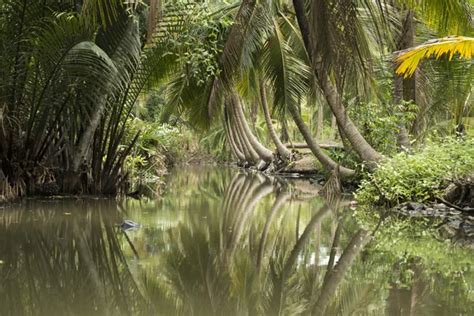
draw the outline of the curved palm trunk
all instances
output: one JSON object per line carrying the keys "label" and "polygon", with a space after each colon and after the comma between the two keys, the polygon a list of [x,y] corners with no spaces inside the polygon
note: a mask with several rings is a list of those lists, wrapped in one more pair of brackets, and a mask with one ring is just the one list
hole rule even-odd
{"label": "curved palm trunk", "polygon": [[226,137],[228,141],[230,147],[233,154],[239,161],[239,162],[246,161],[245,156],[241,150],[237,145],[232,132],[230,125],[229,117],[228,116],[227,109],[225,109],[224,126],[224,128],[226,133]]}
{"label": "curved palm trunk", "polygon": [[248,138],[246,133],[244,132],[244,128],[240,117],[236,114],[236,110],[234,106],[230,105],[233,121],[233,125],[235,132],[235,134],[238,138],[248,162],[251,163],[257,163],[260,159],[258,154],[252,146]]}
{"label": "curved palm trunk", "polygon": [[248,140],[245,136],[242,131],[239,123],[235,120],[233,125],[232,123],[232,125],[235,132],[236,140],[241,144],[243,153],[246,158],[246,162],[251,165],[252,165],[256,164],[259,160],[259,158],[255,151],[250,146]]}
{"label": "curved palm trunk", "polygon": [[273,153],[259,142],[255,135],[252,132],[247,122],[241,105],[238,97],[234,91],[231,96],[232,105],[235,110],[236,117],[238,118],[241,124],[244,133],[248,139],[251,146],[257,153],[260,158],[266,162],[271,162],[273,159]]}
{"label": "curved palm trunk", "polygon": [[233,155],[238,159],[239,163],[246,161],[245,156],[242,151],[238,148],[235,142],[235,140],[231,133],[229,128],[226,128],[226,135]]}
{"label": "curved palm trunk", "polygon": [[248,151],[245,145],[241,139],[238,131],[236,126],[236,122],[231,120],[229,120],[229,124],[230,132],[233,136],[233,138],[237,147],[242,153],[244,157],[244,161],[247,162],[253,162],[253,159],[251,155]]}
{"label": "curved palm trunk", "polygon": [[251,164],[258,162],[259,158],[256,152],[249,146],[249,142],[245,137],[242,131],[238,118],[236,117],[234,109],[232,105],[230,105],[229,99],[226,99],[225,106],[228,112],[229,118],[229,123],[230,131],[234,139],[237,146],[243,154],[245,162]]}
{"label": "curved palm trunk", "polygon": [[324,153],[324,152],[314,140],[309,129],[302,119],[297,109],[292,105],[288,105],[289,111],[299,130],[303,136],[311,151],[326,169],[331,170],[336,169],[339,165],[341,176],[345,177],[349,177],[354,175],[356,173],[352,170],[341,166]]}
{"label": "curved palm trunk", "polygon": [[260,88],[260,94],[262,107],[264,114],[265,119],[270,136],[276,147],[278,152],[282,159],[286,161],[291,158],[291,153],[281,141],[276,132],[272,123],[272,120],[269,111],[267,102],[266,91],[262,82]]}
{"label": "curved palm trunk", "polygon": [[244,154],[237,145],[235,141],[234,136],[232,133],[228,120],[226,119],[225,125],[226,137],[233,155],[241,162],[245,161],[245,156]]}
{"label": "curved palm trunk", "polygon": [[[306,15],[304,1],[302,0],[292,0],[296,14],[297,20],[303,39],[305,46],[310,58],[313,70],[317,79],[319,86],[323,92],[330,108],[337,120],[338,124],[341,128],[354,149],[363,160],[370,163],[369,167],[375,167],[375,163],[381,159],[382,155],[375,150],[363,137],[347,114],[339,94],[330,80],[327,72],[323,67],[321,61],[322,57],[317,53],[313,36],[313,32],[311,28]],[[318,10],[317,6],[312,6],[311,10]]]}
{"label": "curved palm trunk", "polygon": [[314,69],[318,82],[333,113],[336,118],[338,124],[351,144],[354,149],[363,160],[370,163],[372,167],[375,167],[375,163],[382,159],[382,155],[375,150],[364,138],[347,114],[345,107],[342,102],[339,94],[334,86],[330,81],[327,72],[323,69],[320,62],[315,62]]}

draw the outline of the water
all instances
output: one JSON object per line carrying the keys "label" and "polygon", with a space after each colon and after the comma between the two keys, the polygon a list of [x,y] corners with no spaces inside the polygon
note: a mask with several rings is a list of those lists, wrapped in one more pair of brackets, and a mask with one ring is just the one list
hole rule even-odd
{"label": "water", "polygon": [[[329,200],[316,196],[317,188],[302,180],[277,179],[230,169],[200,167],[177,170],[170,176],[167,189],[161,201],[92,199],[29,200],[20,205],[0,210],[0,315],[309,315],[474,315],[473,258],[472,250],[458,248],[435,238],[417,223],[387,219],[381,222],[374,216],[349,209],[347,200]],[[124,231],[119,226],[126,219],[139,223],[140,227]]]}

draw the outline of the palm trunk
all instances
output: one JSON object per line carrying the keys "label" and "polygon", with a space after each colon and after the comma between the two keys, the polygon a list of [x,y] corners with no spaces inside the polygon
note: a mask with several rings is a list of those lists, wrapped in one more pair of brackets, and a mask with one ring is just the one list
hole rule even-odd
{"label": "palm trunk", "polygon": [[289,140],[289,136],[287,122],[285,115],[282,119],[281,124],[281,133],[280,138],[282,142],[288,142]]}
{"label": "palm trunk", "polygon": [[[395,74],[394,82],[393,101],[394,105],[396,105],[401,104],[401,103],[403,99],[403,79],[402,77]],[[405,124],[398,124],[399,132],[397,136],[397,143],[398,145],[402,150],[410,147],[410,142],[408,136],[408,132],[406,128]]]}
{"label": "palm trunk", "polygon": [[[394,91],[393,100],[394,104],[400,104],[402,100],[416,102],[416,74],[411,78],[404,78],[395,74],[394,85]],[[406,14],[403,24],[402,32],[396,48],[398,50],[408,49],[414,45],[414,27],[413,22],[414,16],[413,12],[409,10]],[[399,133],[397,137],[397,142],[400,147],[405,150],[409,150],[411,147],[407,129],[404,123],[400,123],[399,126]]]}
{"label": "palm trunk", "polygon": [[[370,167],[375,167],[375,163],[381,159],[382,155],[375,150],[363,137],[347,114],[339,94],[334,86],[329,79],[328,72],[324,69],[321,61],[322,57],[317,53],[315,42],[311,40],[313,31],[311,29],[305,11],[304,0],[293,0],[293,4],[295,9],[298,24],[300,28],[305,46],[310,58],[313,70],[317,79],[319,85],[325,96],[326,100],[338,123],[341,128],[354,149],[363,160],[370,163]],[[313,6],[311,10],[317,10],[317,6]]]}
{"label": "palm trunk", "polygon": [[161,0],[150,0],[149,11],[148,20],[147,39],[147,43],[149,44],[153,41],[153,36],[157,23],[161,20],[162,16],[162,9]]}
{"label": "palm trunk", "polygon": [[336,140],[337,135],[338,131],[338,126],[336,118],[333,114],[332,116],[331,121],[330,141],[331,140]]}
{"label": "palm trunk", "polygon": [[319,84],[333,113],[336,118],[337,122],[354,149],[363,161],[370,163],[371,167],[375,167],[375,163],[382,159],[382,155],[375,150],[364,138],[347,114],[345,107],[342,103],[341,98],[334,86],[330,81],[327,72],[321,67],[321,63],[316,62],[314,67],[316,76],[317,76]]}
{"label": "palm trunk", "polygon": [[253,164],[259,162],[260,158],[258,154],[254,149],[251,144],[248,138],[246,133],[244,132],[244,128],[240,117],[236,113],[236,109],[231,103],[229,106],[231,110],[232,115],[234,124],[233,125],[235,132],[235,134],[238,138],[248,162]]}
{"label": "palm trunk", "polygon": [[263,83],[261,83],[260,88],[261,103],[264,114],[265,119],[270,136],[276,147],[279,154],[285,161],[290,159],[291,153],[284,145],[281,141],[276,132],[273,125],[271,117],[269,111],[267,102],[266,91]]}
{"label": "palm trunk", "polygon": [[239,125],[236,119],[234,117],[234,120],[230,122],[231,130],[237,145],[238,145],[241,150],[242,153],[244,154],[245,160],[248,164],[253,164],[258,161],[258,157],[254,156],[250,150],[246,142],[242,136]]}
{"label": "palm trunk", "polygon": [[256,137],[252,132],[247,122],[241,105],[237,95],[234,92],[231,97],[232,106],[235,110],[236,116],[239,120],[243,129],[243,133],[245,134],[248,139],[251,146],[257,153],[260,158],[266,162],[271,162],[273,159],[273,153],[268,149],[261,144]]}
{"label": "palm trunk", "polygon": [[237,144],[235,138],[234,139],[235,136],[231,128],[230,123],[230,119],[228,115],[227,109],[225,109],[224,126],[225,131],[226,133],[226,137],[228,141],[229,145],[234,156],[241,162],[246,161],[245,155],[244,155],[242,151]]}
{"label": "palm trunk", "polygon": [[[327,170],[331,170],[336,169],[339,165],[328,156],[324,152],[314,140],[309,129],[304,122],[301,117],[298,110],[294,105],[288,105],[289,111],[299,130],[303,136],[311,151],[315,156]],[[353,176],[355,172],[353,170],[340,166],[340,172],[341,176],[346,177]]]}

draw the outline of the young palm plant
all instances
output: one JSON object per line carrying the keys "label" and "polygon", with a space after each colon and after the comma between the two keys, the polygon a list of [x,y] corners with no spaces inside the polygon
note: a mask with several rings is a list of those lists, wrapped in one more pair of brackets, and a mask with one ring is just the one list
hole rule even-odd
{"label": "young palm plant", "polygon": [[[2,60],[0,80],[2,114],[0,140],[2,194],[15,191],[19,194],[73,192],[115,194],[127,178],[122,163],[139,135],[127,135],[126,127],[136,100],[150,80],[158,81],[167,76],[175,63],[176,58],[170,38],[158,35],[144,47],[139,14],[143,7],[136,2],[112,1],[51,1],[7,0],[2,2],[0,20],[2,27],[0,31]],[[167,35],[172,35],[187,26],[171,11],[175,23],[159,30]]]}

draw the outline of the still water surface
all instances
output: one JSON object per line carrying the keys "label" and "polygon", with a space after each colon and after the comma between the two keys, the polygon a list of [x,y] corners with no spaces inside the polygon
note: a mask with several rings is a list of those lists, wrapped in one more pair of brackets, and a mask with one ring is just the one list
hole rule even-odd
{"label": "still water surface", "polygon": [[[0,315],[306,315],[474,315],[474,258],[471,250],[456,248],[402,222],[378,221],[350,209],[346,200],[327,200],[316,195],[318,188],[305,181],[274,178],[233,169],[200,167],[176,170],[170,175],[166,191],[159,201],[90,199],[29,200],[20,205],[0,210]],[[124,220],[131,220],[140,224],[139,228],[124,230],[119,227]]]}

